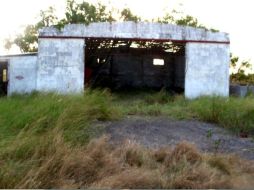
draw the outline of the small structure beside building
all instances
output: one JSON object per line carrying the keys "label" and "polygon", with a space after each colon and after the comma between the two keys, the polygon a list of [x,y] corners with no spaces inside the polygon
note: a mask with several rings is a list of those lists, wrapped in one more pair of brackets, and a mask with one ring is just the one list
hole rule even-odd
{"label": "small structure beside building", "polygon": [[[148,87],[178,89],[182,89],[186,98],[194,98],[207,95],[229,96],[229,70],[230,56],[229,49],[230,43],[228,34],[219,32],[213,32],[202,29],[165,24],[153,23],[117,22],[115,23],[93,23],[87,26],[78,24],[67,25],[60,31],[52,27],[41,29],[39,36],[38,53],[13,56],[0,56],[0,81],[7,94],[20,93],[29,93],[33,91],[53,92],[62,93],[82,93],[89,84],[109,80],[109,84],[114,87]],[[101,41],[112,42],[111,44],[122,41],[138,44],[149,43],[168,43],[177,44],[178,50],[169,52],[165,50],[147,49],[143,48],[121,46],[117,47],[107,47],[107,54],[100,52],[102,48],[97,45],[97,52],[90,46]]]}
{"label": "small structure beside building", "polygon": [[235,84],[231,84],[230,87],[230,95],[238,97],[245,97],[249,95],[254,95],[254,85],[245,85]]}

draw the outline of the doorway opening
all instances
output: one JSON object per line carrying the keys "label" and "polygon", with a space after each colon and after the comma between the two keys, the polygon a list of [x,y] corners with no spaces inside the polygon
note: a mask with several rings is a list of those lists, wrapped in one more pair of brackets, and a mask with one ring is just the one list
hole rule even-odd
{"label": "doorway opening", "polygon": [[185,73],[185,44],[181,43],[150,40],[151,41],[143,40],[118,39],[86,38],[85,61],[85,87],[96,88],[110,88],[111,90],[142,89],[149,89],[158,90],[165,89],[173,92],[182,93],[184,92]]}
{"label": "doorway opening", "polygon": [[0,65],[0,96],[6,96],[8,92],[8,62],[6,61],[2,62],[1,60]]}

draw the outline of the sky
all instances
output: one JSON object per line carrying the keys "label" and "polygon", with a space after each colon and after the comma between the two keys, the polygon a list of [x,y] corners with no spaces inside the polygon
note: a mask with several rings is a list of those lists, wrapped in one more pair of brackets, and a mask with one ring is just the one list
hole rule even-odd
{"label": "sky", "polygon": [[[231,52],[244,60],[249,60],[254,64],[254,47],[251,45],[254,44],[254,36],[253,38],[254,30],[253,24],[254,12],[253,10],[254,0],[100,0],[103,4],[117,8],[129,7],[134,13],[146,19],[150,19],[163,16],[166,12],[173,9],[180,10],[197,18],[203,25],[220,30],[220,31],[229,33],[231,42]],[[6,52],[3,47],[3,39],[14,36],[22,31],[22,26],[29,24],[34,23],[38,17],[40,10],[44,10],[51,6],[55,8],[59,17],[63,15],[65,7],[65,0],[0,0],[0,21],[1,25],[0,30],[0,54],[13,53],[18,53],[18,49],[14,48],[11,52]],[[96,0],[86,0],[89,2],[94,3],[99,2]]]}

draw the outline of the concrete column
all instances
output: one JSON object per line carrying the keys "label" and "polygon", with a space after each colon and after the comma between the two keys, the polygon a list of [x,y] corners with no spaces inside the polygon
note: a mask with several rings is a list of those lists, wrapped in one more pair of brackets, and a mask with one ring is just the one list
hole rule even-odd
{"label": "concrete column", "polygon": [[197,43],[190,42],[186,44],[186,64],[185,87],[185,97],[190,99],[199,97],[200,96],[214,95],[215,96],[225,96],[225,97],[229,96],[229,73],[230,55],[229,44]]}
{"label": "concrete column", "polygon": [[39,39],[38,64],[37,91],[49,91],[61,93],[65,94],[68,93],[78,93],[83,92],[84,88],[84,53],[85,41],[82,39],[50,39]]}

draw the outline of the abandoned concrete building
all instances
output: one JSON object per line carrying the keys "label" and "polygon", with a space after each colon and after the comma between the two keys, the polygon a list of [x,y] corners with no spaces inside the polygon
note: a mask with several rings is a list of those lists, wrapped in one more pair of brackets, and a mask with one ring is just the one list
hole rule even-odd
{"label": "abandoned concrete building", "polygon": [[115,22],[117,23],[93,23],[89,25],[67,25],[60,31],[54,27],[50,27],[42,29],[39,34],[38,53],[7,56],[0,56],[0,82],[2,92],[9,95],[15,93],[29,93],[33,91],[53,92],[62,93],[81,93],[89,86],[107,87],[115,89],[128,88],[152,88],[159,89],[164,88],[185,93],[184,94],[186,98],[194,98],[205,95],[229,96],[229,64],[230,60],[229,45],[230,43],[228,34],[219,32],[213,32],[202,29],[165,24],[155,23]]}

